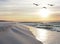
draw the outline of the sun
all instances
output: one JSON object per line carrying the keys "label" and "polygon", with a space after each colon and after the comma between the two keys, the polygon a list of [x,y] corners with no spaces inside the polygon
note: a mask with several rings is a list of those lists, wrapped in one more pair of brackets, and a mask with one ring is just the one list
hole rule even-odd
{"label": "sun", "polygon": [[47,9],[44,8],[40,10],[40,16],[43,18],[47,18],[50,14],[51,11]]}

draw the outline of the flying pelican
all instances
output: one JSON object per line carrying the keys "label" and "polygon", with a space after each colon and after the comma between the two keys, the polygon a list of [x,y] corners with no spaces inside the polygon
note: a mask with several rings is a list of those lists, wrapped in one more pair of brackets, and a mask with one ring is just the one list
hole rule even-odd
{"label": "flying pelican", "polygon": [[46,9],[48,8],[46,7],[41,7]]}
{"label": "flying pelican", "polygon": [[52,4],[47,4],[50,6],[55,6]]}
{"label": "flying pelican", "polygon": [[39,4],[33,3],[34,5],[39,6]]}

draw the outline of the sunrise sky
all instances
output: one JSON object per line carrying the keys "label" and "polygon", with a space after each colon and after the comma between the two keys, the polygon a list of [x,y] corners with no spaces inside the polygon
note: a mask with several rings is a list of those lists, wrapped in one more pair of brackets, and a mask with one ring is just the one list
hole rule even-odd
{"label": "sunrise sky", "polygon": [[[4,20],[15,21],[28,22],[33,22],[46,21],[60,21],[60,0],[0,0],[0,20]],[[43,7],[46,6],[48,10],[49,9],[51,11],[50,15],[46,18],[41,18],[40,13],[40,11],[42,8]],[[33,3],[37,3],[41,5],[37,7],[38,6],[33,5]],[[51,7],[46,4],[53,4],[55,6]]]}

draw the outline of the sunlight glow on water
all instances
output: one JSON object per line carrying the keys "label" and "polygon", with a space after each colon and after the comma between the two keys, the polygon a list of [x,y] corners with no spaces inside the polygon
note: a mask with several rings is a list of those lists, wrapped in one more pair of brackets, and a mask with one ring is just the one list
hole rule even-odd
{"label": "sunlight glow on water", "polygon": [[39,29],[37,29],[37,34],[36,38],[41,41],[45,41],[47,38],[47,30]]}

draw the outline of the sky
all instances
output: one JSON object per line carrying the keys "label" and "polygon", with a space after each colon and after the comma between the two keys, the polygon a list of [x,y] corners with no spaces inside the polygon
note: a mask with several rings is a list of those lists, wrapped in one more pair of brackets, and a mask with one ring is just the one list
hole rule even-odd
{"label": "sky", "polygon": [[[28,22],[33,22],[46,21],[60,21],[60,0],[0,0],[0,20],[8,20],[15,21]],[[46,18],[41,18],[40,13],[39,15],[41,8],[42,10],[42,6],[43,8],[45,6],[49,9],[51,10],[51,14],[50,17]],[[33,5],[33,3],[41,4],[39,5],[41,6],[36,7],[38,6]],[[49,4],[53,4],[55,6],[51,7],[46,5]]]}

